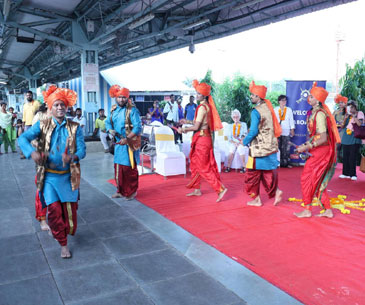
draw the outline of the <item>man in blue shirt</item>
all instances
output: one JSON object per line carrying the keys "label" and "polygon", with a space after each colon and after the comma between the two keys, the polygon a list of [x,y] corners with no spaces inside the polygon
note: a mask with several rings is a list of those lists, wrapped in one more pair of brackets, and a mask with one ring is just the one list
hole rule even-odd
{"label": "man in blue shirt", "polygon": [[193,121],[195,116],[195,113],[197,106],[198,105],[194,103],[194,96],[191,95],[190,98],[189,102],[185,107],[185,118],[189,121]]}
{"label": "man in blue shirt", "polygon": [[114,153],[114,162],[115,178],[117,186],[117,192],[111,198],[126,198],[127,200],[131,200],[136,196],[138,187],[138,173],[137,164],[139,164],[140,158],[140,135],[142,128],[140,114],[138,110],[129,99],[129,90],[126,88],[122,88],[117,85],[113,85],[109,91],[110,96],[115,99],[117,104],[113,106],[110,116],[105,121],[106,131],[116,138],[116,143]]}
{"label": "man in blue shirt", "polygon": [[[75,104],[77,100],[77,93],[68,89],[63,89],[52,86],[44,94],[45,101],[51,111],[52,117],[39,121],[19,137],[18,143],[26,158],[32,158],[37,165],[37,186],[42,204],[48,207],[48,223],[54,238],[61,244],[61,258],[71,258],[71,253],[67,246],[67,234],[75,235],[77,225],[77,208],[79,196],[80,172],[79,160],[85,157],[86,151],[83,134],[79,124],[66,120],[66,108]],[[31,145],[31,141],[38,140],[36,149]]]}

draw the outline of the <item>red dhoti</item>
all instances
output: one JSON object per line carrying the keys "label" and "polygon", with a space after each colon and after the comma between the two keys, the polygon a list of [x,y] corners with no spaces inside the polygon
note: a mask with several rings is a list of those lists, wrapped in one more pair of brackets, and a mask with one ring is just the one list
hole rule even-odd
{"label": "red dhoti", "polygon": [[[39,195],[39,192],[37,188],[35,199],[35,208],[36,216],[35,216],[38,221],[46,220],[47,210],[47,208],[43,208]],[[35,176],[35,183],[37,186],[37,176]]]}
{"label": "red dhoti", "polygon": [[330,198],[326,190],[330,177],[326,179],[326,171],[327,173],[332,162],[330,162],[333,157],[333,152],[329,145],[325,145],[314,148],[310,151],[312,155],[306,162],[301,176],[301,185],[304,203],[309,210],[314,196],[318,197],[326,210],[330,208]]}
{"label": "red dhoti", "polygon": [[[201,178],[205,179],[218,194],[224,190],[224,187],[221,181],[214,155],[211,137],[208,130],[200,131],[195,133],[192,140],[190,156],[190,167],[192,178],[191,182],[186,186],[189,188],[200,189]],[[202,131],[203,135],[200,135]]]}
{"label": "red dhoti", "polygon": [[61,246],[67,246],[67,234],[74,235],[76,231],[77,227],[77,212],[78,202],[62,202],[56,201],[48,206],[48,224],[50,228],[54,238],[59,242]]}
{"label": "red dhoti", "polygon": [[278,175],[277,170],[259,170],[247,169],[245,175],[244,182],[245,180],[245,190],[248,195],[252,198],[256,198],[260,193],[260,185],[261,181],[269,197],[270,198],[274,197],[276,193],[278,186]]}
{"label": "red dhoti", "polygon": [[136,166],[133,170],[130,166],[121,165],[116,163],[114,165],[115,175],[115,179],[117,186],[117,193],[118,193],[125,197],[129,197],[135,193],[137,191],[138,187],[138,170]]}

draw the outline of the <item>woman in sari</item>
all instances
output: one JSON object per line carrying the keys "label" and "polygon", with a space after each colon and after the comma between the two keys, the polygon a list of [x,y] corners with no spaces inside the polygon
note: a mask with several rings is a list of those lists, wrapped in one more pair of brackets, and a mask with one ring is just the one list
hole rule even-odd
{"label": "woman in sari", "polygon": [[302,173],[301,180],[301,185],[305,209],[299,213],[294,213],[294,215],[300,218],[312,216],[311,206],[313,198],[317,197],[318,201],[325,210],[316,216],[332,218],[333,214],[330,204],[330,198],[326,190],[329,182],[334,174],[336,163],[336,144],[340,142],[340,138],[335,120],[325,103],[328,93],[324,88],[316,86],[315,82],[308,98],[308,103],[312,106],[312,110],[310,114],[307,118],[307,126],[309,134],[309,140],[297,148],[298,152],[302,152],[309,151],[311,155],[307,160]]}
{"label": "woman in sari", "polygon": [[214,155],[213,148],[212,136],[216,130],[222,129],[222,126],[220,118],[213,100],[210,94],[211,88],[207,83],[200,83],[196,80],[193,80],[193,85],[197,93],[197,101],[201,101],[196,111],[192,127],[183,127],[181,131],[185,133],[193,130],[194,133],[191,145],[190,160],[190,167],[192,179],[186,188],[191,188],[195,190],[186,196],[201,196],[202,194],[200,189],[201,179],[203,178],[208,182],[218,195],[216,202],[220,202],[227,191],[221,181]]}

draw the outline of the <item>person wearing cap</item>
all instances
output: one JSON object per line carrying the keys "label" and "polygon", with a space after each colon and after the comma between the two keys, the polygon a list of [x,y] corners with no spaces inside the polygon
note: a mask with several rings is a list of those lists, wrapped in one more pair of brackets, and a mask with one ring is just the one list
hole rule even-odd
{"label": "person wearing cap", "polygon": [[216,202],[221,201],[228,189],[222,184],[215,159],[213,149],[212,134],[213,136],[214,131],[222,129],[222,124],[213,99],[210,93],[212,87],[205,83],[200,83],[196,80],[193,80],[193,86],[197,93],[197,100],[201,104],[197,107],[192,127],[182,127],[181,131],[185,133],[190,131],[194,132],[191,145],[190,157],[191,182],[186,187],[195,191],[187,194],[187,196],[201,196],[202,194],[200,188],[202,178],[207,181],[218,195]]}
{"label": "person wearing cap", "polygon": [[[19,145],[25,156],[34,160],[37,165],[37,187],[42,204],[48,208],[48,224],[51,230],[53,237],[58,241],[61,246],[61,258],[71,258],[71,253],[67,246],[67,234],[74,235],[77,228],[77,211],[79,195],[80,178],[81,178],[79,161],[85,157],[86,153],[86,148],[83,135],[79,124],[66,120],[66,108],[75,104],[77,100],[77,94],[72,90],[51,86],[47,91],[43,92],[44,99],[51,112],[52,117],[37,122],[18,138]],[[31,145],[31,141],[38,139],[36,149]]]}
{"label": "person wearing cap", "polygon": [[312,109],[307,117],[307,125],[309,136],[309,140],[296,149],[300,153],[308,151],[311,155],[306,161],[301,177],[301,186],[304,205],[304,211],[293,214],[299,218],[312,217],[312,201],[316,196],[323,210],[318,216],[332,218],[333,214],[330,203],[330,198],[326,189],[334,173],[336,165],[336,143],[340,143],[340,138],[335,120],[329,109],[325,103],[328,93],[323,87],[318,87],[315,81],[308,97],[308,102],[312,107]]}
{"label": "person wearing cap", "polygon": [[[337,106],[337,108],[333,113],[333,115],[335,119],[339,133],[341,138],[345,130],[341,127],[344,121],[346,113],[346,105],[348,101],[348,98],[343,96],[339,94],[337,94],[334,99],[335,102]],[[337,150],[337,161],[341,157],[341,153],[342,147],[341,143],[338,143],[336,148]]]}
{"label": "person wearing cap", "polygon": [[127,200],[131,200],[136,196],[138,187],[138,172],[137,165],[140,161],[140,152],[141,140],[140,136],[142,129],[140,114],[139,110],[135,106],[129,98],[130,94],[128,88],[122,88],[118,85],[113,85],[109,91],[110,98],[115,98],[117,104],[113,106],[111,113],[105,121],[106,131],[114,137],[116,142],[114,153],[114,162],[115,180],[117,185],[117,189],[116,193],[112,195],[112,198],[126,198]]}
{"label": "person wearing cap", "polygon": [[249,146],[249,157],[246,165],[245,184],[245,190],[248,196],[254,199],[247,202],[247,205],[254,206],[262,206],[260,195],[260,183],[262,182],[266,191],[271,199],[275,197],[274,205],[277,205],[282,199],[283,192],[278,188],[278,177],[277,168],[279,164],[277,158],[278,146],[278,142],[277,138],[281,135],[282,130],[278,121],[271,103],[268,99],[265,99],[267,90],[265,86],[256,85],[253,80],[249,87],[251,94],[251,100],[254,105],[254,108],[251,113],[251,123],[248,134],[243,141],[243,146]]}
{"label": "person wearing cap", "polygon": [[362,125],[364,121],[364,114],[362,111],[358,111],[358,107],[356,101],[349,101],[347,105],[347,112],[344,118],[343,122],[342,127],[344,131],[341,138],[341,144],[343,151],[343,166],[342,173],[338,178],[345,179],[350,179],[353,181],[357,180],[356,168],[357,156],[362,143],[362,140],[354,137],[353,124]]}

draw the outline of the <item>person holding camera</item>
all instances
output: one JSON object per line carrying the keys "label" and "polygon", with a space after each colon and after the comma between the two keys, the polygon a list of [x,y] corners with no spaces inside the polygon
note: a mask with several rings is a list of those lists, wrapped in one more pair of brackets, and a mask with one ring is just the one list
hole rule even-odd
{"label": "person holding camera", "polygon": [[343,135],[342,133],[341,143],[343,151],[343,169],[342,173],[338,178],[345,179],[350,179],[353,181],[357,181],[356,169],[356,165],[357,157],[362,141],[359,139],[354,137],[354,133],[353,124],[360,126],[364,123],[364,114],[362,111],[358,111],[358,106],[356,101],[350,100],[347,105],[347,112],[345,115],[342,127],[344,130]]}

